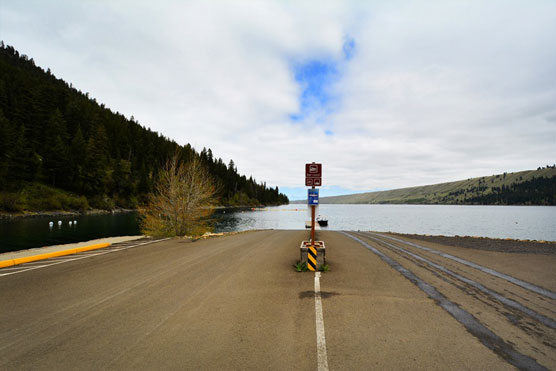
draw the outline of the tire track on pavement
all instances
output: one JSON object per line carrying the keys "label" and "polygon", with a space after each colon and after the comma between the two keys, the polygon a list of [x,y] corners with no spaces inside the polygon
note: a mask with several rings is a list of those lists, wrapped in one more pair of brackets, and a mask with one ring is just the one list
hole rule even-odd
{"label": "tire track on pavement", "polygon": [[426,251],[457,262],[476,269],[483,272],[502,279],[521,287],[551,299],[556,300],[556,293],[552,291],[524,281],[497,271],[449,254],[445,253],[410,242],[386,235],[380,235],[372,232],[368,232],[368,235],[378,236],[399,242],[416,248],[421,250]]}
{"label": "tire track on pavement", "polygon": [[553,320],[519,303],[504,296],[497,292],[492,290],[477,282],[460,275],[440,265],[400,247],[381,240],[372,236],[363,235],[364,236],[410,256],[435,268],[440,271],[465,283],[492,297],[508,307],[519,311],[553,329],[556,329],[556,321]]}
{"label": "tire track on pavement", "polygon": [[489,329],[470,313],[463,309],[457,304],[451,301],[434,287],[421,279],[396,261],[351,233],[341,232],[344,235],[356,241],[380,257],[385,262],[424,292],[461,324],[484,345],[498,354],[508,362],[519,369],[534,370],[548,370],[534,359],[518,351],[509,343],[505,341],[499,336]]}

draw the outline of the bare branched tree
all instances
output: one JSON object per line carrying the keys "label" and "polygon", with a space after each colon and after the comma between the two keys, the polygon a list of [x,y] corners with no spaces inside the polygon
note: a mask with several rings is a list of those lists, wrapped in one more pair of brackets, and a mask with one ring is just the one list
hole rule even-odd
{"label": "bare branched tree", "polygon": [[153,236],[181,236],[202,233],[206,227],[205,220],[212,212],[212,205],[216,191],[214,183],[208,172],[199,159],[195,157],[188,163],[179,162],[179,154],[175,154],[166,164],[160,173],[153,192],[146,207],[141,210],[142,221],[141,226],[142,233]]}

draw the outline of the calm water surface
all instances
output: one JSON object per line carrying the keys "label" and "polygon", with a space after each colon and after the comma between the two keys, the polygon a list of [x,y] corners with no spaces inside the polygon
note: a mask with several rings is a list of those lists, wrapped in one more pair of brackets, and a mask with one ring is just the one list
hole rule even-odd
{"label": "calm water surface", "polygon": [[[556,207],[526,206],[462,206],[440,205],[320,205],[317,212],[329,218],[329,230],[366,230],[421,234],[475,236],[556,241]],[[121,213],[116,214],[53,218],[49,217],[17,219],[10,221],[0,221],[0,252],[13,251],[22,249],[89,240],[97,238],[127,235],[136,235],[140,233],[136,213]],[[215,232],[240,231],[258,229],[304,229],[305,220],[310,220],[310,214],[306,205],[286,205],[278,207],[270,207],[254,211],[247,209],[219,209],[214,213]],[[48,226],[49,220],[55,222],[53,229]],[[70,221],[77,220],[77,225],[68,226]],[[63,221],[61,226],[56,225],[58,220]]]}
{"label": "calm water surface", "polygon": [[[65,217],[44,217],[22,218],[11,220],[0,220],[0,253],[38,247],[85,241],[100,238],[140,234],[136,213],[122,213],[98,215],[89,215]],[[49,222],[54,221],[54,226],[50,229]],[[59,221],[63,222],[61,226],[57,226]],[[73,224],[74,219],[78,224]],[[68,225],[72,220],[72,226]]]}
{"label": "calm water surface", "polygon": [[[536,206],[472,206],[450,205],[324,205],[318,207],[317,213],[329,217],[329,230],[366,230],[421,234],[473,236],[556,241],[556,207]],[[307,205],[284,205],[286,206],[264,208],[263,211],[241,211],[221,215],[217,227],[221,231],[260,229],[304,229],[304,222],[311,219]]]}

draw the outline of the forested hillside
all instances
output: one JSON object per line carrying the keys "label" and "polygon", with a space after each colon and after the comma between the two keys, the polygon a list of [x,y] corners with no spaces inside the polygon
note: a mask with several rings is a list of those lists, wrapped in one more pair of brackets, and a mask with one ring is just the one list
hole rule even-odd
{"label": "forested hillside", "polygon": [[109,209],[116,206],[134,208],[144,201],[147,194],[151,191],[159,170],[170,157],[179,150],[181,158],[186,161],[197,155],[208,168],[218,188],[218,203],[224,205],[263,205],[288,203],[287,197],[279,192],[278,187],[272,188],[238,173],[233,160],[226,164],[220,158],[216,158],[210,149],[204,149],[198,154],[190,145],[180,146],[174,141],[139,124],[132,116],[129,120],[122,114],[111,110],[63,80],[56,78],[51,71],[36,66],[33,59],[0,42],[0,208],[9,211],[20,211],[24,209],[38,209],[45,210],[95,207]]}
{"label": "forested hillside", "polygon": [[556,205],[556,165],[544,167],[540,167],[536,170],[532,170],[475,178],[453,182],[407,188],[384,191],[363,193],[350,195],[330,197],[321,197],[320,203],[351,204],[456,204],[479,205]]}

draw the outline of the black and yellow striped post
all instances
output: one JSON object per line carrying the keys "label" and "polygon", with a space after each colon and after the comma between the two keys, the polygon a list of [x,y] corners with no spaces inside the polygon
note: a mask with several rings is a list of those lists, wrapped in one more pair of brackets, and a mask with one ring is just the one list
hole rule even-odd
{"label": "black and yellow striped post", "polygon": [[316,271],[317,269],[317,251],[315,247],[316,246],[310,245],[312,246],[308,246],[307,263],[308,269],[312,271]]}

